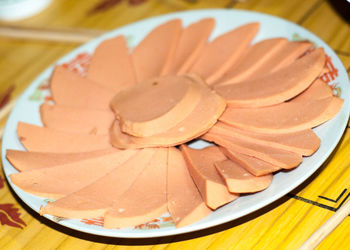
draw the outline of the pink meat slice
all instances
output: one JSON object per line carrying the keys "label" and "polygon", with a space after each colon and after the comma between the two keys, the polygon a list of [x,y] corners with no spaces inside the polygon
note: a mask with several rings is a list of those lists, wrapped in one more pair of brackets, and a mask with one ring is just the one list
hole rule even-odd
{"label": "pink meat slice", "polygon": [[112,148],[112,146],[109,142],[109,136],[82,134],[68,133],[49,128],[41,127],[21,122],[19,122],[17,128],[17,134],[19,139],[25,148],[29,151],[43,152],[60,153],[77,153],[108,149]]}
{"label": "pink meat slice", "polygon": [[56,105],[51,105],[47,103],[43,103],[40,108],[41,120],[45,127],[54,129],[65,132],[71,133],[94,134],[101,135],[105,135],[109,134],[109,131],[115,118],[113,112],[109,110],[90,109],[82,108],[71,107]]}
{"label": "pink meat slice", "polygon": [[168,147],[168,164],[167,187],[167,192],[168,210],[176,224],[177,228],[191,224],[200,220],[207,216],[211,211],[205,204],[187,168],[186,163],[180,151],[173,147]]}
{"label": "pink meat slice", "polygon": [[135,74],[134,69],[128,47],[124,36],[119,35],[115,38],[107,39],[100,43],[96,49],[91,59],[87,74],[87,78],[107,88],[112,90],[116,93],[125,88],[131,86],[136,83],[136,78]]}
{"label": "pink meat slice", "polygon": [[184,76],[169,75],[150,79],[121,92],[114,97],[111,103],[111,107],[119,121],[120,127],[124,133],[138,137],[147,137],[165,132],[175,126],[192,113],[198,104],[202,96],[201,85],[195,82],[191,78]]}
{"label": "pink meat slice", "polygon": [[213,30],[215,23],[215,19],[211,18],[206,18],[194,23],[193,23],[184,29],[180,37],[176,50],[174,57],[171,63],[164,73],[169,74],[182,74],[187,73],[189,69],[194,63],[199,56],[205,46],[206,46],[208,38]]}
{"label": "pink meat slice", "polygon": [[109,109],[109,103],[115,94],[115,93],[86,78],[81,76],[76,73],[70,71],[62,66],[56,66],[56,67],[51,77],[50,84],[50,88],[53,100],[58,105],[73,107],[87,108],[100,109]]}
{"label": "pink meat slice", "polygon": [[216,168],[225,181],[229,191],[236,193],[251,193],[261,191],[267,188],[271,183],[273,178],[272,174],[257,177],[253,175],[244,168],[238,163],[234,161],[230,160],[223,160],[225,161],[216,162],[215,165]]}
{"label": "pink meat slice", "polygon": [[214,142],[217,144],[230,150],[233,150],[243,154],[255,157],[284,169],[291,169],[296,167],[302,162],[302,158],[301,154],[271,147],[266,145],[261,145],[251,142],[229,136],[218,135],[212,133],[208,133],[203,136],[203,139]]}
{"label": "pink meat slice", "polygon": [[174,55],[182,30],[181,23],[181,19],[175,19],[158,26],[149,33],[138,45],[132,52],[132,59],[134,66],[136,74],[137,81],[141,82],[151,78],[159,76],[165,73],[165,70],[172,61],[174,57]]}
{"label": "pink meat slice", "polygon": [[331,87],[326,83],[320,79],[316,79],[307,89],[300,94],[293,98],[294,99],[289,100],[289,102],[307,102],[311,100],[317,100],[331,97],[333,96],[333,92]]}
{"label": "pink meat slice", "polygon": [[115,201],[111,209],[107,210],[104,216],[104,228],[117,228],[135,226],[149,221],[158,217],[167,212],[166,180],[167,178],[167,148],[158,148],[154,156],[138,177],[130,188],[121,196]]}
{"label": "pink meat slice", "polygon": [[269,107],[265,107],[252,109],[248,108],[227,108],[223,114],[219,119],[221,121],[232,126],[245,130],[261,133],[275,134],[280,133],[289,133],[303,130],[315,127],[333,118],[340,110],[344,101],[336,96],[327,98],[312,100],[305,102],[292,102],[283,103]]}
{"label": "pink meat slice", "polygon": [[250,43],[258,31],[259,27],[259,23],[248,23],[250,24],[243,25],[218,37],[207,45],[196,62],[191,68],[189,72],[197,74],[204,79],[210,84],[214,83],[217,79],[221,78],[225,73],[228,70],[234,65],[243,54],[249,46]]}
{"label": "pink meat slice", "polygon": [[267,39],[257,43],[253,45],[248,49],[246,54],[241,58],[240,63],[228,70],[222,78],[215,83],[221,85],[225,85],[242,81],[249,79],[257,71],[267,63],[269,59],[279,52],[282,47],[287,43],[288,43],[287,39],[283,38],[270,38],[272,39]]}
{"label": "pink meat slice", "polygon": [[199,150],[194,149],[190,148],[183,144],[181,147],[182,154],[183,154],[187,164],[190,174],[207,206],[213,209],[217,208],[238,198],[238,194],[232,194],[228,191],[224,181],[219,174],[216,169],[214,165],[215,162],[225,160],[226,158],[224,154],[220,150],[217,146],[212,146]]}
{"label": "pink meat slice", "polygon": [[217,122],[208,132],[209,133],[237,138],[247,141],[262,145],[267,145],[275,148],[282,149],[293,152],[308,156],[313,154],[320,146],[320,140],[314,132],[310,129],[303,130],[289,133],[279,134],[266,134],[258,133],[251,131],[245,131],[226,124],[221,122]]}
{"label": "pink meat slice", "polygon": [[111,148],[111,149],[80,153],[53,153],[33,152],[14,150],[7,150],[6,156],[10,163],[19,171],[25,171],[29,170],[55,166],[65,164],[96,157],[116,152],[118,149]]}
{"label": "pink meat slice", "polygon": [[117,120],[114,124],[111,131],[111,141],[113,145],[118,148],[137,148],[161,146],[172,146],[184,143],[199,136],[204,133],[214,125],[219,117],[225,111],[226,104],[222,98],[214,93],[202,80],[194,76],[190,76],[195,82],[201,86],[201,98],[198,104],[189,115],[180,122],[165,132],[146,137],[139,137],[127,135],[126,133],[122,133]]}
{"label": "pink meat slice", "polygon": [[147,148],[149,149],[142,149],[127,160],[118,167],[115,168],[102,177],[86,186],[55,201],[49,203],[44,207],[40,209],[40,214],[48,214],[68,218],[93,218],[102,217],[107,209],[111,208],[114,201],[119,199],[130,187],[150,161],[157,149]]}
{"label": "pink meat slice", "polygon": [[21,189],[29,193],[48,198],[57,199],[76,191],[92,183],[105,175],[115,168],[122,166],[123,163],[135,154],[138,150],[121,150],[114,153],[108,154],[71,163],[69,163],[52,167],[30,170],[23,172],[12,174],[10,176],[12,182]]}
{"label": "pink meat slice", "polygon": [[275,172],[281,169],[281,168],[268,162],[267,162],[255,157],[239,153],[238,152],[228,148],[220,147],[221,151],[225,154],[225,156],[234,161],[238,163],[248,171],[255,176],[260,176],[267,175],[271,173]]}
{"label": "pink meat slice", "polygon": [[252,77],[255,78],[259,78],[264,75],[271,73],[272,73],[290,65],[291,64],[297,59],[300,57],[311,48],[312,44],[313,43],[305,41],[301,42],[290,42],[289,40],[289,42],[285,44],[282,48],[278,50],[278,53],[276,53],[266,61],[266,63],[259,68]]}
{"label": "pink meat slice", "polygon": [[259,107],[268,106],[281,103],[294,97],[309,87],[312,83],[319,75],[323,68],[325,61],[325,55],[322,49],[318,49],[297,60],[288,67],[283,68],[273,73],[258,79],[222,86],[214,87],[215,91],[227,100],[228,105],[232,107]]}

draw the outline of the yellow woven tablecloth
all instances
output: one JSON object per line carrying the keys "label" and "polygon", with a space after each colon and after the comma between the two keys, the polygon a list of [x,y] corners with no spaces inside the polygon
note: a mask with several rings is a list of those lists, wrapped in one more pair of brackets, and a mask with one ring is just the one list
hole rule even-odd
{"label": "yellow woven tablecloth", "polygon": [[[1,172],[0,177],[0,249],[103,249],[108,248],[125,249],[247,249],[296,249],[320,226],[321,226],[350,195],[350,131],[349,126],[335,151],[317,172],[296,190],[270,205],[250,215],[214,228],[189,234],[156,239],[114,239],[85,234],[61,227],[54,223],[43,219],[14,198]],[[350,72],[350,27],[331,6],[327,0],[192,0],[87,0],[83,1],[55,0],[48,8],[37,16],[15,23],[19,25],[53,28],[90,28],[104,30],[111,30],[126,24],[152,16],[183,10],[209,8],[228,8],[253,10],[278,16],[299,24],[310,30],[320,37],[334,49],[344,64],[348,72]],[[56,60],[79,45],[64,43],[23,41],[0,38],[0,106],[4,105],[9,100],[19,96],[37,75]],[[350,249],[350,219],[346,218],[344,222],[320,244],[319,249]],[[6,118],[0,121],[1,127],[6,123]]]}

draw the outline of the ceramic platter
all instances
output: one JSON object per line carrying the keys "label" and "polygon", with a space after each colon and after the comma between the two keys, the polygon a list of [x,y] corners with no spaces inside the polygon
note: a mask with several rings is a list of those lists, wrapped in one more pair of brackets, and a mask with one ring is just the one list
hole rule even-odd
{"label": "ceramic platter", "polygon": [[[151,29],[168,20],[175,18],[182,18],[184,26],[206,17],[212,17],[216,19],[216,26],[210,38],[211,39],[238,26],[250,22],[261,22],[260,30],[254,41],[275,37],[285,37],[291,40],[310,40],[318,47],[323,47],[329,57],[327,64],[331,71],[325,78],[334,89],[345,101],[341,111],[330,121],[318,127],[314,130],[321,139],[321,146],[317,152],[310,157],[304,157],[302,164],[294,170],[275,174],[273,181],[269,188],[259,193],[244,196],[216,210],[204,219],[186,227],[176,228],[167,214],[151,222],[133,228],[115,229],[103,229],[101,218],[90,220],[83,220],[65,219],[44,215],[49,219],[72,229],[98,235],[129,238],[144,238],[175,235],[200,230],[231,221],[257,210],[275,201],[292,190],[303,182],[319,168],[335,148],[341,137],[348,121],[350,106],[350,89],[349,80],[345,69],[340,60],[330,47],[318,37],[300,26],[279,18],[253,12],[233,10],[200,10],[174,13],[144,20],[123,27],[110,32],[83,45],[65,56],[55,64],[65,64],[74,70],[83,71],[89,57],[99,43],[105,39],[121,34],[126,35],[129,47],[137,45]],[[16,136],[16,126],[19,121],[41,125],[39,107],[50,95],[48,88],[48,80],[55,65],[52,65],[40,75],[36,79],[23,94],[10,115],[6,126],[2,144],[2,158],[5,175],[16,194],[32,209],[38,212],[41,205],[45,205],[48,200],[31,195],[23,191],[12,184],[8,177],[12,173],[17,172],[5,158],[7,149],[14,149],[25,150]],[[202,141],[198,141],[191,146],[201,148],[206,144]]]}

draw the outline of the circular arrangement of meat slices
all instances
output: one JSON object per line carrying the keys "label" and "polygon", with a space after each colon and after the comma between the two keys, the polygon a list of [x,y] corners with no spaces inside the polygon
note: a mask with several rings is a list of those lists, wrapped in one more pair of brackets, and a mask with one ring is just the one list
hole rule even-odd
{"label": "circular arrangement of meat slices", "polygon": [[[89,218],[104,217],[104,228],[117,228],[134,226],[155,219],[168,211],[178,227],[189,225],[205,217],[212,211],[238,198],[240,194],[260,192],[268,187],[277,171],[296,168],[302,161],[302,157],[311,155],[320,147],[320,140],[311,129],[333,118],[342,107],[343,100],[333,95],[331,88],[318,77],[325,71],[325,55],[322,48],[313,48],[310,42],[293,42],[283,38],[271,38],[255,43],[251,42],[259,30],[259,23],[248,23],[207,42],[215,24],[214,18],[207,18],[183,27],[180,19],[171,20],[155,28],[130,52],[124,37],[120,36],[103,41],[93,53],[86,77],[81,76],[61,66],[56,67],[51,77],[50,89],[55,104],[43,103],[40,112],[44,127],[23,123],[18,123],[17,134],[26,151],[7,150],[7,158],[19,172],[10,175],[11,181],[23,190],[31,194],[56,200],[41,208],[41,213],[68,218]],[[203,139],[214,144],[202,149],[189,148],[186,143],[194,139]]]}

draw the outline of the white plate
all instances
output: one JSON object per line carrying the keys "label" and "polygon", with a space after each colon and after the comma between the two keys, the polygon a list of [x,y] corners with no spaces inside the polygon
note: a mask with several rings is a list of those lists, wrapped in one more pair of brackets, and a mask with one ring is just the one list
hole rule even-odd
{"label": "white plate", "polygon": [[[315,131],[322,141],[321,146],[317,152],[311,157],[304,157],[302,164],[294,170],[289,172],[283,172],[276,174],[270,187],[264,191],[259,193],[242,197],[233,202],[218,209],[202,220],[194,224],[181,228],[175,228],[172,222],[167,221],[166,216],[152,223],[139,228],[111,229],[105,229],[99,225],[89,225],[79,220],[65,219],[61,220],[51,216],[46,217],[60,224],[73,229],[93,234],[116,237],[135,238],[142,238],[172,235],[195,231],[224,223],[238,218],[261,208],[278,199],[292,190],[304,181],[321,166],[336,146],[342,135],[348,120],[350,107],[349,102],[350,93],[348,76],[340,60],[327,44],[310,32],[299,26],[279,18],[253,12],[233,10],[200,10],[175,13],[144,20],[121,28],[108,33],[82,46],[60,59],[57,64],[65,63],[76,60],[83,66],[85,57],[77,55],[84,53],[91,53],[100,42],[107,38],[122,34],[128,38],[129,46],[134,46],[153,28],[169,19],[181,18],[185,26],[193,22],[206,17],[212,17],[216,19],[216,26],[211,38],[248,22],[261,22],[261,27],[255,41],[273,37],[285,37],[289,39],[307,39],[324,48],[327,55],[329,55],[334,66],[337,70],[337,76],[332,80],[330,75],[330,84],[335,85],[337,90],[341,90],[341,96],[345,101],[342,109],[335,118],[315,129]],[[21,199],[34,210],[38,212],[41,205],[45,204],[46,200],[26,193],[12,184],[8,177],[12,173],[17,172],[6,159],[6,149],[24,149],[16,135],[16,128],[18,121],[41,125],[39,113],[39,107],[48,91],[42,85],[50,76],[53,66],[49,66],[30,86],[19,99],[8,120],[5,130],[2,147],[2,158],[4,171],[11,186]],[[198,142],[193,146],[202,147],[204,142]]]}

